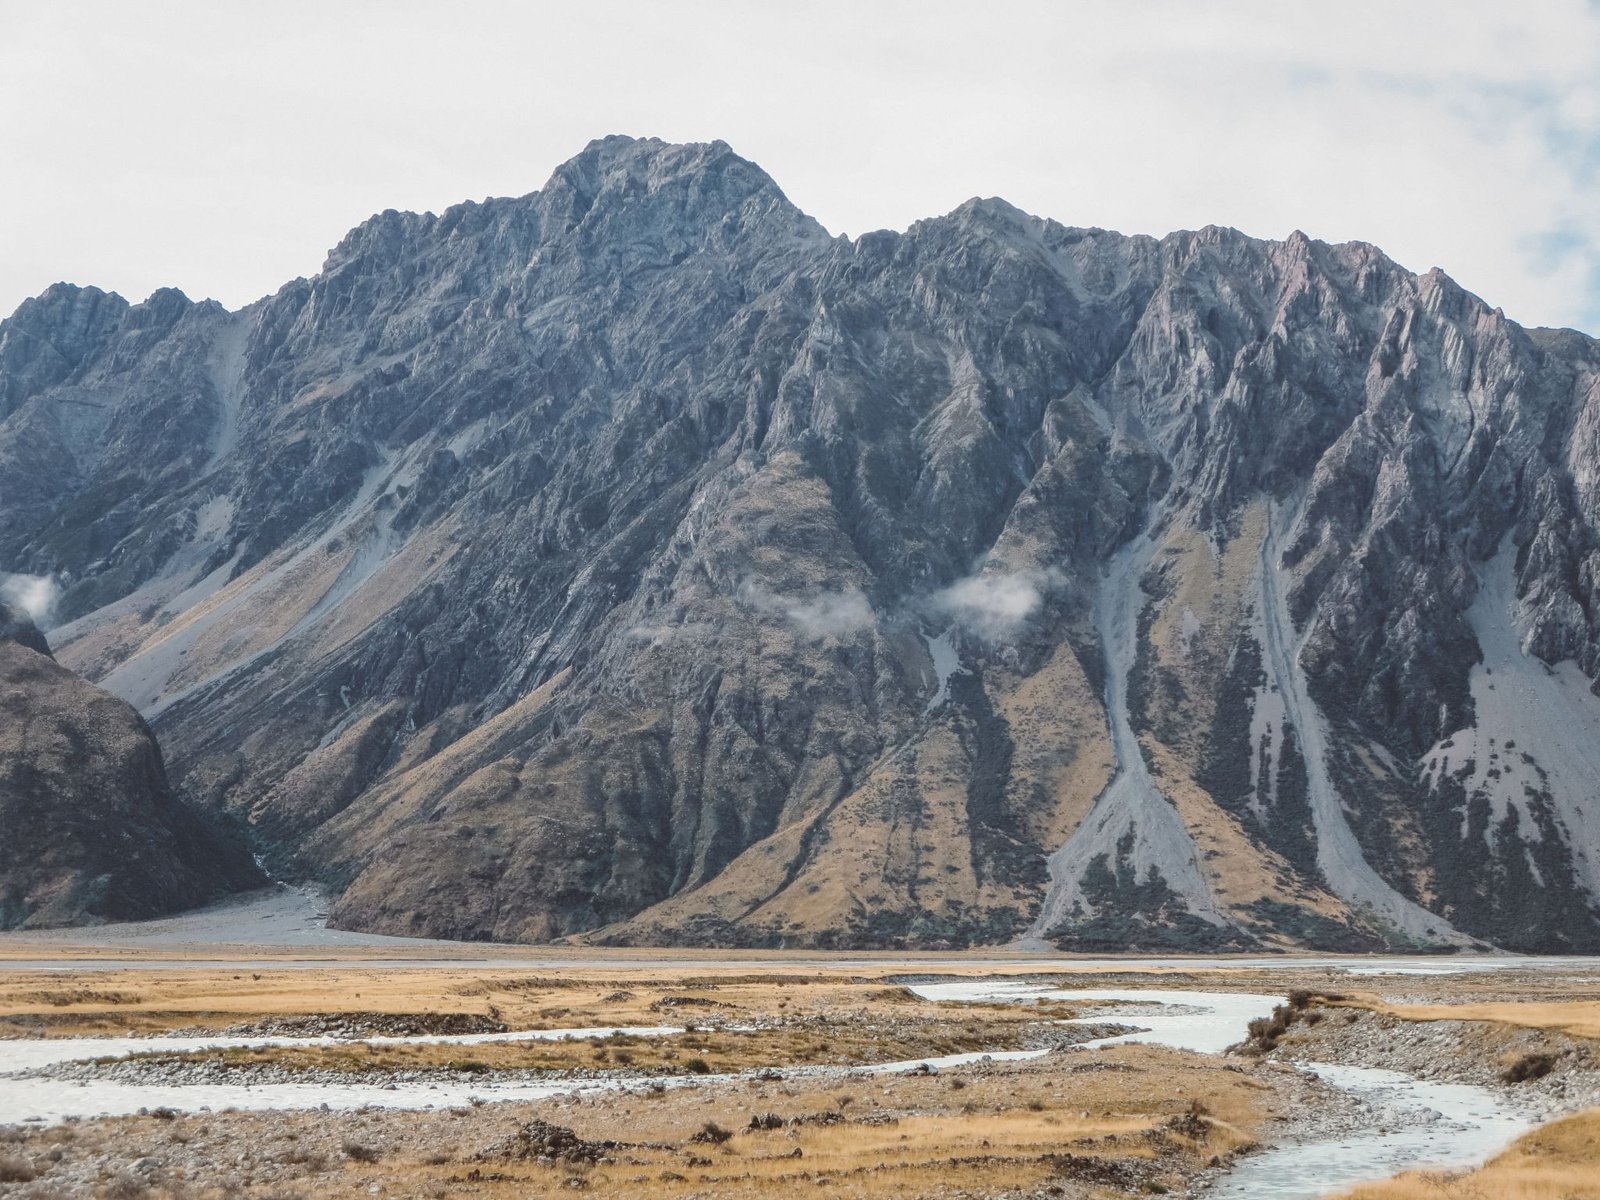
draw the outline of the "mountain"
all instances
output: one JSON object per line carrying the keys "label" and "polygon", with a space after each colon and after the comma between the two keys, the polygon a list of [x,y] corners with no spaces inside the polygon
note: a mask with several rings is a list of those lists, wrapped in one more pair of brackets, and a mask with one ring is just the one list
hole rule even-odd
{"label": "mountain", "polygon": [[27,617],[0,602],[0,886],[0,929],[37,928],[149,917],[200,904],[224,892],[264,882],[246,852],[225,840],[173,798],[153,735],[130,705],[83,681],[54,662],[45,638]]}
{"label": "mountain", "polygon": [[64,622],[50,636],[60,660],[137,706],[157,730],[183,793],[245,822],[274,866],[336,888],[335,923],[356,929],[461,938],[843,947],[1042,943],[1082,949],[1260,947],[1600,950],[1600,344],[1575,332],[1522,328],[1435,271],[1417,277],[1368,244],[1257,240],[1219,227],[1155,238],[1065,227],[983,199],[900,232],[833,238],[729,147],[611,138],[593,143],[533,195],[369,219],[332,251],[322,271],[236,313],[163,290],[137,306],[91,288],[56,285],[0,325],[0,565],[59,581]]}

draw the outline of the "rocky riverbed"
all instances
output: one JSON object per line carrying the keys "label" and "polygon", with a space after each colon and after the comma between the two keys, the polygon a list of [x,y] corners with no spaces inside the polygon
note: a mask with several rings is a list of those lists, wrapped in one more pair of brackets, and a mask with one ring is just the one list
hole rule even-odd
{"label": "rocky riverbed", "polygon": [[1314,1001],[1294,1012],[1291,1021],[1264,1054],[1272,1059],[1285,1062],[1331,1064],[1402,1072],[1419,1079],[1488,1088],[1512,1104],[1542,1116],[1600,1104],[1600,1058],[1592,1041],[1555,1030],[1518,1027],[1478,1020],[1410,1020],[1361,1007],[1320,1004]]}
{"label": "rocky riverbed", "polygon": [[569,1089],[536,1104],[463,1104],[409,1112],[389,1110],[176,1113],[168,1111],[0,1131],[0,1161],[36,1178],[12,1186],[13,1196],[198,1197],[506,1196],[577,1191],[619,1196],[790,1195],[822,1186],[869,1195],[897,1194],[907,1178],[928,1180],[918,1195],[954,1198],[987,1195],[1087,1196],[1112,1185],[1133,1194],[1178,1190],[1257,1145],[1234,1125],[1267,1104],[1287,1129],[1302,1112],[1331,1129],[1343,1104],[1337,1091],[1283,1064],[1206,1061],[1155,1047],[1133,1046],[1093,1053],[1065,1050],[1027,1061],[982,1061],[885,1077],[835,1071],[696,1080],[677,1088],[648,1083],[599,1091]]}
{"label": "rocky riverbed", "polygon": [[[115,1041],[69,1036],[71,1023],[52,1024],[56,1037],[0,1040],[0,1059],[36,1057],[7,1076],[5,1094],[18,1123],[0,1133],[0,1188],[32,1200],[75,1195],[185,1200],[405,1196],[519,1196],[579,1190],[611,1196],[785,1197],[822,1186],[840,1195],[971,1198],[1175,1194],[1255,1200],[1308,1200],[1330,1187],[1427,1163],[1471,1164],[1493,1153],[1536,1120],[1597,1099],[1584,1037],[1469,1020],[1407,1020],[1386,1005],[1470,998],[1480,1011],[1518,993],[1520,979],[1560,1010],[1586,993],[1576,977],[1367,975],[1358,984],[1382,989],[1347,1002],[1317,999],[1324,967],[1300,969],[1286,1004],[1282,969],[1165,971],[1144,975],[880,974],[678,968],[650,977],[630,967],[567,972],[332,970],[308,988],[304,972],[109,972],[71,987],[36,976],[10,990],[17,1014],[76,1016],[84,1029],[140,1028],[146,1036]],[[316,1013],[288,1007],[338,999],[345,1006]],[[31,1096],[47,1121],[22,1121]],[[1229,1052],[1255,1020],[1253,1044]]]}
{"label": "rocky riverbed", "polygon": [[[19,1072],[13,1077],[153,1089],[176,1087],[306,1085],[390,1091],[416,1087],[471,1084],[491,1095],[497,1085],[530,1083],[569,1083],[575,1086],[622,1085],[654,1079],[682,1079],[686,1073],[682,1065],[542,1068],[494,1067],[468,1059],[468,1065],[399,1068],[351,1064],[329,1067],[273,1061],[273,1052],[301,1049],[289,1039],[250,1046],[168,1053],[156,1048],[131,1055],[65,1059],[34,1070]],[[1126,1034],[1134,1027],[1110,1021],[1081,1024],[1038,1023],[1022,1028],[1000,1052],[1062,1049]],[[770,1067],[740,1074],[755,1076],[851,1069],[862,1064],[843,1064],[836,1068],[825,1065],[788,1068]],[[766,1022],[765,1030],[807,1030],[824,1033],[836,1027],[830,1022]],[[637,1036],[621,1035],[575,1039],[599,1051],[634,1042]],[[55,1047],[63,1055],[93,1051],[95,1039],[84,1039]],[[358,1052],[375,1050],[375,1043],[359,1041],[340,1050]],[[462,1045],[465,1052],[484,1043],[443,1043],[418,1040],[417,1045]],[[726,1031],[712,1025],[699,1031],[704,1036]],[[885,1051],[892,1054],[897,1042],[885,1037]],[[739,1028],[736,1033],[756,1033],[759,1029]],[[4,1047],[0,1045],[0,1066],[5,1062]],[[688,1074],[708,1073],[695,1067]]]}

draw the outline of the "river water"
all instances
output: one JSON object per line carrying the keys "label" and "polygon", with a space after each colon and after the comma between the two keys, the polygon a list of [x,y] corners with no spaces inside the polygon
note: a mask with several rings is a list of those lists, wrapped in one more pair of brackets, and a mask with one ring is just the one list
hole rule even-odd
{"label": "river water", "polygon": [[[638,1078],[602,1077],[528,1081],[412,1081],[388,1083],[159,1084],[29,1077],[27,1073],[56,1064],[152,1052],[178,1053],[249,1046],[332,1045],[344,1038],[159,1037],[0,1040],[0,1124],[126,1114],[160,1106],[184,1110],[387,1107],[407,1109],[540,1099],[576,1091],[639,1086]],[[1347,1185],[1421,1165],[1445,1167],[1472,1165],[1496,1152],[1532,1123],[1484,1088],[1419,1080],[1396,1072],[1322,1064],[1301,1064],[1359,1100],[1370,1121],[1333,1138],[1271,1149],[1248,1158],[1204,1194],[1216,1200],[1310,1200]],[[1063,989],[1011,980],[964,979],[914,984],[910,989],[929,1000],[974,1003],[1058,1001],[1093,1006],[1093,1012],[1068,1023],[1121,1024],[1135,1031],[1082,1043],[1081,1050],[1137,1041],[1214,1054],[1243,1038],[1249,1020],[1268,1013],[1281,997],[1261,994],[1142,988]],[[647,1038],[682,1032],[679,1026],[653,1026],[356,1039],[377,1044],[459,1044],[603,1037],[616,1032]],[[780,1074],[889,1073],[930,1065],[940,1069],[982,1060],[1016,1060],[1048,1054],[1046,1050],[962,1054],[855,1068],[792,1068]],[[718,1077],[687,1076],[650,1082],[682,1087]]]}
{"label": "river water", "polygon": [[[1534,1124],[1532,1120],[1483,1087],[1422,1080],[1399,1072],[1329,1064],[1297,1063],[1357,1099],[1368,1119],[1340,1136],[1276,1147],[1247,1158],[1203,1193],[1210,1200],[1313,1200],[1357,1183],[1383,1178],[1414,1167],[1462,1167],[1480,1164]],[[1215,1054],[1244,1038],[1249,1021],[1270,1011],[1282,998],[1258,994],[1146,989],[1060,989],[1017,982],[976,980],[912,986],[914,991],[932,1000],[979,1002],[1036,1002],[1041,1000],[1096,1004],[1094,1015],[1076,1018],[1081,1024],[1106,1022],[1138,1026],[1139,1031],[1083,1043],[1083,1050],[1125,1042],[1141,1042]]]}

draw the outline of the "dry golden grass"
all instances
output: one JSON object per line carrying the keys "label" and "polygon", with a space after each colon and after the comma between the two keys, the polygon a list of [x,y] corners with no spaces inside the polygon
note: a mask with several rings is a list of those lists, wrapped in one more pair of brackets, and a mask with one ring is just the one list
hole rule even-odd
{"label": "dry golden grass", "polygon": [[1597,1200],[1600,1196],[1600,1109],[1591,1109],[1550,1123],[1526,1135],[1480,1169],[1463,1173],[1409,1172],[1393,1180],[1360,1186],[1343,1194],[1344,1200]]}
{"label": "dry golden grass", "polygon": [[[818,1075],[709,1079],[679,1088],[650,1088],[650,1070],[684,1074],[692,1057],[716,1073],[754,1066],[879,1061],[1022,1043],[1045,1022],[1075,1011],[1058,1005],[942,1005],[924,1001],[883,979],[806,967],[750,972],[679,964],[658,972],[576,969],[558,978],[527,971],[332,967],[314,970],[132,970],[78,973],[0,972],[0,1020],[51,1019],[110,1030],[241,1023],[280,1015],[442,1012],[492,1015],[517,1027],[777,1021],[778,1027],[747,1032],[718,1028],[661,1039],[609,1039],[571,1043],[349,1047],[227,1052],[230,1060],[359,1070],[367,1081],[422,1067],[632,1069],[641,1072],[636,1088],[535,1102],[419,1112],[281,1113],[221,1112],[171,1118],[134,1117],[75,1123],[63,1165],[51,1165],[51,1130],[17,1130],[16,1153],[51,1174],[82,1166],[115,1171],[144,1154],[204,1163],[185,1184],[185,1196],[360,1198],[379,1191],[390,1197],[519,1197],[582,1190],[597,1196],[771,1198],[801,1194],[882,1198],[1035,1194],[1055,1187],[1072,1197],[1144,1194],[1147,1184],[1178,1190],[1214,1156],[1227,1156],[1306,1103],[1306,1086],[1289,1072],[1146,1046],[1054,1054],[1022,1062],[992,1062],[929,1075]],[[621,1143],[602,1164],[542,1164],[492,1149],[533,1117],[570,1129],[581,1139]],[[696,1140],[709,1122],[732,1134],[723,1141]],[[773,1129],[751,1122],[774,1113]]]}
{"label": "dry golden grass", "polygon": [[512,1029],[582,1028],[740,1021],[757,1017],[802,1018],[867,1012],[930,1019],[959,1013],[959,1020],[1019,1027],[1048,1015],[1071,1016],[1074,1010],[1009,1004],[941,1006],[877,978],[799,968],[777,968],[753,974],[730,970],[699,970],[691,962],[644,977],[636,970],[567,970],[556,976],[545,972],[342,966],[319,969],[133,969],[75,972],[69,976],[43,971],[0,971],[0,1032],[61,1036],[99,1033],[154,1032],[179,1028],[221,1028],[280,1016],[458,1014],[497,1020]]}
{"label": "dry golden grass", "polygon": [[352,1072],[438,1068],[477,1073],[493,1070],[587,1070],[624,1068],[635,1071],[682,1074],[691,1062],[699,1073],[728,1073],[767,1066],[859,1065],[933,1057],[966,1052],[1018,1048],[1026,1029],[1025,1022],[976,1019],[954,1022],[934,1014],[924,1019],[887,1024],[867,1018],[842,1024],[805,1023],[769,1029],[703,1030],[655,1038],[620,1034],[579,1040],[456,1044],[406,1044],[358,1043],[340,1046],[254,1047],[142,1056],[172,1061],[211,1061],[243,1066],[272,1065],[293,1070],[334,1070]]}
{"label": "dry golden grass", "polygon": [[1458,1020],[1491,1022],[1520,1027],[1561,1032],[1576,1037],[1600,1039],[1600,1001],[1558,1001],[1474,1002],[1443,1004],[1389,1004],[1374,1000],[1363,1000],[1361,1005],[1405,1020],[1416,1021]]}
{"label": "dry golden grass", "polygon": [[[1243,1073],[1218,1060],[1151,1047],[1130,1046],[916,1076],[811,1076],[777,1080],[716,1081],[664,1092],[609,1092],[530,1103],[412,1112],[259,1113],[225,1112],[161,1119],[143,1116],[91,1121],[51,1130],[18,1129],[6,1151],[56,1174],[104,1164],[110,1171],[141,1155],[203,1162],[180,1192],[186,1198],[292,1196],[333,1200],[379,1194],[391,1197],[527,1197],[582,1191],[602,1197],[762,1198],[804,1195],[881,1198],[1011,1196],[1047,1191],[1081,1199],[1180,1190],[1206,1162],[1251,1143],[1255,1130],[1304,1100],[1287,1072]],[[565,1128],[589,1143],[610,1142],[602,1162],[546,1163],[506,1152],[511,1134],[534,1117]],[[67,1156],[59,1166],[46,1157],[53,1147]]]}

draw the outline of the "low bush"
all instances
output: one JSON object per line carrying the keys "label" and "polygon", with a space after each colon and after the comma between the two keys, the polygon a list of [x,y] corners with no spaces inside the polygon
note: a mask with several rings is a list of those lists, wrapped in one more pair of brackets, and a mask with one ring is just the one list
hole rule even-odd
{"label": "low bush", "polygon": [[0,1183],[28,1183],[36,1179],[37,1174],[29,1161],[23,1158],[14,1157],[0,1158]]}
{"label": "low bush", "polygon": [[1500,1075],[1501,1081],[1508,1084],[1516,1084],[1541,1079],[1552,1072],[1558,1060],[1558,1055],[1544,1052],[1530,1052],[1522,1055],[1506,1066]]}
{"label": "low bush", "polygon": [[116,1177],[102,1187],[98,1193],[99,1200],[140,1200],[150,1191],[150,1186],[147,1182],[132,1175],[124,1174]]}

